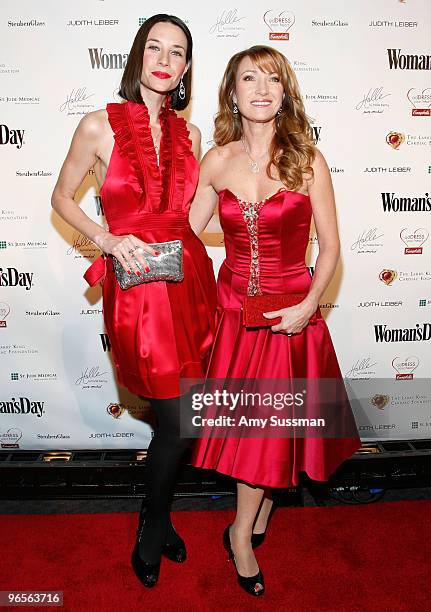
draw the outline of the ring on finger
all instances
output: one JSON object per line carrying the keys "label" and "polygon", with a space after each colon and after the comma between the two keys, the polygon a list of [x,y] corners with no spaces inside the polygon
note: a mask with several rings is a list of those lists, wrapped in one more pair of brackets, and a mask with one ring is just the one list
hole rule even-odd
{"label": "ring on finger", "polygon": [[137,252],[138,248],[139,247],[134,247],[133,249],[129,249],[129,251],[128,251],[130,255],[133,255],[136,250]]}

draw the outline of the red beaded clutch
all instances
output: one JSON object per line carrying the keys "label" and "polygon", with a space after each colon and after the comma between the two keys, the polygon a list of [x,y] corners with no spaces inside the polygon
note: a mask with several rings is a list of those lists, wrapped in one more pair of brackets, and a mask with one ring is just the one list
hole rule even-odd
{"label": "red beaded clutch", "polygon": [[[296,305],[306,298],[307,293],[301,293],[297,294],[270,294],[254,296],[246,296],[243,301],[243,317],[242,322],[245,327],[269,327],[278,324],[281,320],[281,316],[274,319],[268,319],[263,316],[263,312],[270,312],[280,310],[280,309]],[[310,318],[308,322],[312,324],[317,322],[317,310]]]}

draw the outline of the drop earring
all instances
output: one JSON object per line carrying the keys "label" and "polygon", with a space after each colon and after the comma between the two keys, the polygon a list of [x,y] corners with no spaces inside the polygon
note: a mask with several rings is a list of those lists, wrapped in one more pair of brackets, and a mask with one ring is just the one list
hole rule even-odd
{"label": "drop earring", "polygon": [[233,114],[238,114],[239,111],[238,110],[237,104],[234,101],[233,106]]}
{"label": "drop earring", "polygon": [[282,110],[283,110],[281,106],[277,112],[277,116],[280,116],[282,114]]}
{"label": "drop earring", "polygon": [[184,100],[186,96],[186,92],[185,87],[183,81],[183,77],[181,77],[179,91],[179,98],[182,100]]}

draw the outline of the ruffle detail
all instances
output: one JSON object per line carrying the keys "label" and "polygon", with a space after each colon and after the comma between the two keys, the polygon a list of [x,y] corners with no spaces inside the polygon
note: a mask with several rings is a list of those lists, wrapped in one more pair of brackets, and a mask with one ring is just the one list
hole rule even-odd
{"label": "ruffle detail", "polygon": [[172,211],[181,211],[183,208],[183,199],[185,184],[185,160],[186,156],[192,154],[192,143],[190,139],[186,121],[182,118],[177,116],[176,112],[171,109],[168,113],[164,121],[168,129],[165,129],[166,139],[164,136],[163,158],[165,165],[162,175],[163,202],[165,207],[169,207]]}
{"label": "ruffle detail", "polygon": [[107,110],[110,124],[114,133],[114,137],[121,154],[129,159],[145,197],[147,211],[158,211],[161,198],[161,185],[156,155],[149,125],[149,115],[146,105],[128,101],[124,103],[108,103]]}
{"label": "ruffle detail", "polygon": [[175,111],[170,108],[170,98],[168,97],[160,113],[161,132],[160,155],[160,169],[157,163],[157,158],[149,124],[149,114],[146,105],[128,101],[124,103],[109,103],[106,107],[110,124],[113,131],[115,140],[121,155],[127,157],[135,173],[144,196],[143,203],[145,210],[151,212],[160,212],[164,210],[183,211],[183,199],[185,184],[185,156],[192,153],[190,140],[186,122],[183,118],[178,117]]}

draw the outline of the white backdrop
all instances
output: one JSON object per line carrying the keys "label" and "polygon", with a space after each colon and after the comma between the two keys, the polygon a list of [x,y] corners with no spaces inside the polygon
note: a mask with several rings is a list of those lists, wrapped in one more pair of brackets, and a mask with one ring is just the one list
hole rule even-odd
{"label": "white backdrop", "polygon": [[[117,387],[104,334],[100,287],[89,290],[81,275],[99,253],[90,242],[65,224],[50,208],[50,196],[75,128],[82,115],[115,100],[122,66],[141,21],[157,12],[177,13],[191,28],[195,44],[193,101],[187,117],[202,129],[204,151],[210,147],[217,102],[217,89],[228,59],[237,51],[254,44],[270,44],[285,54],[296,69],[307,112],[313,119],[316,139],[330,166],[336,193],[342,254],[337,273],[321,302],[345,378],[365,380],[363,403],[355,408],[358,426],[363,440],[430,437],[431,430],[431,394],[418,383],[429,375],[431,302],[430,228],[431,128],[431,5],[429,0],[314,0],[267,4],[242,0],[208,6],[196,0],[186,2],[141,3],[130,0],[78,0],[71,2],[18,0],[3,7],[0,23],[0,146],[2,181],[0,212],[0,440],[2,448],[51,448],[146,447],[152,430],[142,419],[146,409],[140,400]],[[97,186],[91,171],[75,198],[90,217],[103,224]],[[217,271],[224,255],[219,235],[204,238]],[[306,263],[313,269],[318,249],[313,229]]]}

